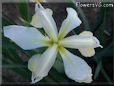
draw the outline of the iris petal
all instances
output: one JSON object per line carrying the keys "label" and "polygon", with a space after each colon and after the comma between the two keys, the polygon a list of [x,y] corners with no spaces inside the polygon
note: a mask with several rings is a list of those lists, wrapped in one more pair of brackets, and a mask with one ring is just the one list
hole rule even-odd
{"label": "iris petal", "polygon": [[64,20],[60,29],[58,38],[61,39],[65,37],[69,32],[77,27],[81,24],[81,21],[78,16],[76,11],[72,8],[68,8],[66,9],[68,14],[68,15],[66,19]]}
{"label": "iris petal", "polygon": [[[52,45],[54,46],[49,47],[40,57],[39,59],[39,55],[36,55],[34,56],[29,60],[28,67],[32,72],[32,83],[34,83],[42,79],[44,79],[42,78],[48,75],[48,73],[53,65],[55,61],[57,52],[57,45]],[[30,67],[33,66],[35,67]]]}
{"label": "iris petal", "polygon": [[35,9],[35,15],[34,15],[32,20],[31,23],[32,25],[39,28],[43,27],[46,32],[50,38],[54,39],[52,40],[57,40],[57,36],[58,32],[57,31],[57,27],[55,22],[52,16],[53,13],[51,9],[44,9],[41,4],[36,4]]}
{"label": "iris petal", "polygon": [[90,83],[92,80],[92,71],[90,67],[84,60],[79,57],[75,55],[74,55],[64,48],[61,50],[60,49],[60,53],[62,57],[64,65],[66,75],[71,79],[77,82],[83,83],[82,82],[86,83]]}
{"label": "iris petal", "polygon": [[61,40],[60,43],[65,47],[78,49],[79,48],[95,48],[96,46],[96,40],[95,42],[94,37],[86,37],[78,35],[75,35],[68,37]]}
{"label": "iris petal", "polygon": [[4,31],[4,36],[11,39],[13,41],[19,46],[25,50],[29,50],[41,47],[49,46],[49,44],[47,42],[49,39],[46,37],[40,32],[35,28],[31,27],[27,27],[16,25],[11,25],[9,26],[5,26],[3,27]]}

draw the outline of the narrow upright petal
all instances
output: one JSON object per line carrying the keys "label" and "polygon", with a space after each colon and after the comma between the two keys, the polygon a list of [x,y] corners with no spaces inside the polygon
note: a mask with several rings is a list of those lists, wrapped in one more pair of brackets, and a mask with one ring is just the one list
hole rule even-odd
{"label": "narrow upright petal", "polygon": [[52,16],[53,13],[52,10],[47,8],[48,9],[44,9],[40,3],[38,4],[36,4],[35,9],[35,14],[32,19],[31,24],[36,27],[41,28],[42,26],[50,38],[54,39],[52,40],[57,40],[57,36],[58,32],[57,31],[57,27],[55,22]]}
{"label": "narrow upright petal", "polygon": [[66,9],[68,14],[68,15],[66,19],[64,20],[60,29],[58,38],[61,39],[65,37],[70,31],[77,27],[81,24],[81,21],[78,16],[76,11],[72,8],[68,8]]}
{"label": "narrow upright petal", "polygon": [[44,79],[42,78],[48,75],[48,73],[53,65],[55,61],[57,52],[57,45],[54,45],[50,47],[39,57],[39,55],[36,55],[31,58],[28,63],[28,67],[32,72],[32,83],[35,83],[41,80],[42,79]]}
{"label": "narrow upright petal", "polygon": [[84,60],[79,57],[74,55],[64,48],[62,48],[61,50],[60,48],[60,53],[62,57],[64,65],[66,75],[71,79],[77,82],[83,83],[82,82],[86,83],[90,83],[92,80],[92,71],[90,67]]}
{"label": "narrow upright petal", "polygon": [[3,28],[4,32],[4,36],[12,40],[13,41],[19,46],[25,50],[36,49],[34,48],[44,47],[49,45],[47,42],[49,39],[42,34],[40,33],[42,32],[40,32],[36,29],[32,27],[27,27],[16,25],[11,25],[9,26],[4,26]]}

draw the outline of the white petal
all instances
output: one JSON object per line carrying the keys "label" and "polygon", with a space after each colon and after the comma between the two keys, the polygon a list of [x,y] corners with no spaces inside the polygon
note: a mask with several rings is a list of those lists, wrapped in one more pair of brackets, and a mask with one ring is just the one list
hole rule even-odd
{"label": "white petal", "polygon": [[82,59],[79,57],[74,55],[64,48],[62,48],[61,50],[60,48],[60,53],[62,57],[64,65],[66,75],[71,79],[77,82],[83,83],[82,82],[86,83],[90,83],[92,80],[92,71],[88,64]]}
{"label": "white petal", "polygon": [[92,76],[88,76],[84,81],[84,82],[88,83],[92,82]]}
{"label": "white petal", "polygon": [[30,24],[34,26],[34,27],[41,28],[42,28],[41,20],[39,16],[36,14],[35,14],[32,16],[32,20]]}
{"label": "white petal", "polygon": [[[75,35],[65,38],[59,42],[65,47],[78,49],[79,48],[95,48],[96,46],[96,40],[95,42],[94,37],[90,37],[84,36],[86,37],[78,35]],[[97,45],[97,47],[98,47],[98,46]]]}
{"label": "white petal", "polygon": [[93,33],[89,31],[83,31],[83,32],[79,34],[79,36],[88,37],[92,37],[95,43],[96,43],[95,48],[98,47],[104,48],[102,47],[104,46],[101,46],[99,41],[94,35],[93,37]]}
{"label": "white petal", "polygon": [[89,31],[84,31],[79,34],[81,36],[88,37],[92,37],[93,35],[93,33]]}
{"label": "white petal", "polygon": [[33,73],[31,77],[32,83],[32,84],[36,83],[43,79],[43,77],[35,77]]}
{"label": "white petal", "polygon": [[[40,8],[38,10],[37,5],[35,9],[36,9],[36,13],[33,15],[32,20],[30,24],[33,25],[34,27],[37,27],[37,28],[43,28],[42,22],[41,21],[42,18],[41,17],[38,12],[39,12],[39,10],[41,10]],[[51,17],[53,13],[52,10],[47,8],[47,9],[42,9],[42,10],[46,11],[47,14],[49,14]],[[37,11],[38,11],[38,12]],[[56,25],[55,25],[56,26]],[[55,27],[56,28],[56,27]]]}
{"label": "white petal", "polygon": [[68,8],[66,9],[68,14],[67,18],[63,21],[62,26],[61,26],[58,38],[60,39],[64,38],[67,34],[68,33],[72,30],[77,27],[81,24],[81,21],[78,16],[76,11],[72,8]]}
{"label": "white petal", "polygon": [[79,50],[83,56],[87,57],[91,57],[91,56],[95,55],[95,51],[94,48],[98,47],[102,47],[100,44],[99,40],[95,37],[94,37],[92,32],[88,31],[83,31],[83,32],[79,34],[81,35],[74,35],[63,39],[60,43],[65,47],[79,49]]}
{"label": "white petal", "polygon": [[8,26],[5,26],[3,27],[4,31],[4,36],[11,39],[13,41],[19,46],[24,49],[27,50],[33,49],[41,47],[48,46],[48,43],[45,41],[49,40],[49,39],[42,35],[41,32],[40,32],[36,29],[32,27],[27,27],[16,25],[12,25]]}
{"label": "white petal", "polygon": [[[28,64],[28,69],[33,72],[35,72],[35,71],[37,68],[37,63],[38,65],[40,58],[41,60],[41,55],[39,54],[37,54],[33,56],[29,59]],[[31,81],[32,79],[32,83],[35,83],[41,80],[43,77],[38,77],[37,80],[33,73],[32,72]]]}
{"label": "white petal", "polygon": [[[40,80],[44,77],[48,75],[48,73],[53,65],[55,61],[57,52],[57,45],[53,45],[53,46],[48,48],[41,56],[40,59],[39,56],[40,55],[36,55],[32,57],[34,62],[29,63],[31,62],[29,61],[28,67],[29,66],[28,68],[32,71],[32,82],[34,83]],[[35,69],[34,71],[34,67],[30,67],[33,66],[35,66]],[[36,61],[35,60],[37,60],[37,64]],[[37,59],[38,57],[39,59]]]}
{"label": "white petal", "polygon": [[51,9],[44,9],[41,4],[36,4],[35,9],[36,12],[32,20],[31,24],[34,26],[40,28],[38,27],[43,27],[46,32],[50,38],[54,38],[52,39],[57,40],[57,33],[58,35],[56,24],[52,16],[53,13]]}
{"label": "white petal", "polygon": [[95,51],[94,48],[79,48],[80,53],[84,56],[87,57],[91,57],[95,55]]}
{"label": "white petal", "polygon": [[[86,57],[90,57],[94,55],[95,55],[95,51],[94,48],[79,48],[79,50],[82,55]],[[95,37],[94,38],[93,35],[93,33],[89,31],[82,31],[84,32],[80,33],[80,36],[88,37],[93,37],[94,40],[94,42],[97,43],[93,46],[98,47],[102,47],[100,44],[99,40]]]}
{"label": "white petal", "polygon": [[39,54],[37,54],[33,56],[29,59],[28,64],[28,69],[31,71],[35,71],[36,69],[36,65],[37,67],[38,62],[40,59],[41,55]]}

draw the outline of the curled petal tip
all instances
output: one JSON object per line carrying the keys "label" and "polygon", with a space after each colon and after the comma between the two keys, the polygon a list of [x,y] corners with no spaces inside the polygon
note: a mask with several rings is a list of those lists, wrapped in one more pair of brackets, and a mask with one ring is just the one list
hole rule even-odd
{"label": "curled petal tip", "polygon": [[35,12],[38,12],[40,8],[41,9],[45,9],[44,8],[39,1],[38,3],[37,1],[37,4],[35,4]]}
{"label": "curled petal tip", "polygon": [[37,6],[39,6],[39,8],[43,8],[43,6],[39,3],[41,2],[37,2]]}
{"label": "curled petal tip", "polygon": [[103,48],[102,44],[101,46],[100,44],[99,47]]}
{"label": "curled petal tip", "polygon": [[40,76],[37,77],[33,75],[32,74],[31,80],[32,80],[31,84],[34,84],[38,82],[44,78]]}

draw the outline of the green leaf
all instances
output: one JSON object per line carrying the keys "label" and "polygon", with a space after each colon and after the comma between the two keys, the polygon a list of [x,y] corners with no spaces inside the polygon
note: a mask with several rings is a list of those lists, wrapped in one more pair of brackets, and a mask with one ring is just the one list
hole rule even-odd
{"label": "green leaf", "polygon": [[102,64],[102,62],[100,61],[97,66],[95,70],[94,80],[95,79],[98,77],[101,70]]}
{"label": "green leaf", "polygon": [[61,56],[59,55],[61,54],[57,54],[56,60],[54,66],[53,66],[58,73],[64,73],[64,68]]}
{"label": "green leaf", "polygon": [[108,82],[108,84],[112,85],[113,84],[111,80],[106,72],[103,67],[102,67],[101,71],[105,78]]}
{"label": "green leaf", "polygon": [[[13,67],[13,66],[15,66],[15,64],[7,61],[9,61],[3,60],[3,67],[6,68],[7,70],[11,70],[17,74],[23,77],[23,78],[25,78],[26,80],[29,80],[30,77],[30,71],[29,72],[27,68],[24,68],[24,67]],[[7,67],[5,67],[7,65]],[[9,68],[8,65],[9,65]],[[16,64],[16,65],[18,65]],[[19,66],[19,65],[18,66]],[[11,67],[12,66],[12,67]]]}
{"label": "green leaf", "polygon": [[[5,57],[5,59],[9,59],[13,62],[15,63],[22,64],[23,62],[23,61],[20,57],[16,51],[17,50],[12,49],[8,50],[9,49],[3,49],[3,54]],[[6,52],[7,52],[7,53],[6,54]]]}
{"label": "green leaf", "polygon": [[[26,21],[30,22],[30,15],[28,3],[17,3],[17,5],[16,6],[20,14],[22,19]],[[25,1],[26,1],[27,0],[25,0]]]}
{"label": "green leaf", "polygon": [[100,9],[99,18],[97,22],[96,20],[96,23],[95,28],[91,29],[93,30],[91,31],[95,33],[98,29],[99,31],[99,28],[104,29],[101,27],[105,26],[104,23],[105,25],[106,12],[106,8],[102,7]]}
{"label": "green leaf", "polygon": [[[54,84],[54,85],[58,83],[50,76],[48,76],[43,79],[47,82],[45,84],[51,85]],[[44,82],[41,83],[44,84]]]}
{"label": "green leaf", "polygon": [[69,83],[68,78],[64,75],[66,74],[62,74],[57,71],[56,70],[55,68],[51,68],[51,71],[49,73],[49,77],[50,75],[53,79],[54,80],[60,84],[66,83],[64,84]]}
{"label": "green leaf", "polygon": [[13,24],[17,24],[9,18],[3,14],[2,19],[2,26],[12,25]]}
{"label": "green leaf", "polygon": [[[111,80],[108,75],[104,69],[102,65],[101,66],[100,70],[101,68],[101,72],[104,76],[108,83],[109,84],[111,84],[109,85],[113,84]],[[99,60],[97,59],[94,60],[98,63],[96,64],[99,64]],[[94,58],[96,58],[95,55]]]}
{"label": "green leaf", "polygon": [[1,67],[6,68],[26,68],[28,67],[24,65],[14,64],[3,64],[3,66]]}

